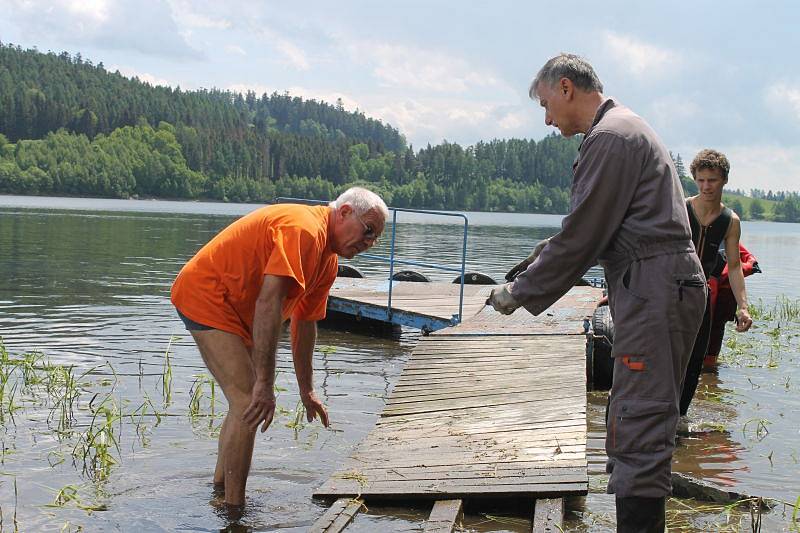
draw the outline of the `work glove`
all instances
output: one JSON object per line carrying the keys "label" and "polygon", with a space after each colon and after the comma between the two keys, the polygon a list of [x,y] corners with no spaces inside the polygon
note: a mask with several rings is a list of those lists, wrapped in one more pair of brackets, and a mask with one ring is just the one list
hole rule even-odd
{"label": "work glove", "polygon": [[526,270],[535,260],[540,254],[549,241],[549,239],[544,239],[537,244],[529,256],[509,270],[505,277],[508,282],[513,281],[518,275]]}
{"label": "work glove", "polygon": [[512,295],[511,296],[510,289],[512,283],[508,283],[503,285],[493,288],[489,297],[486,302],[487,305],[490,305],[498,312],[505,315],[511,315],[520,305]]}

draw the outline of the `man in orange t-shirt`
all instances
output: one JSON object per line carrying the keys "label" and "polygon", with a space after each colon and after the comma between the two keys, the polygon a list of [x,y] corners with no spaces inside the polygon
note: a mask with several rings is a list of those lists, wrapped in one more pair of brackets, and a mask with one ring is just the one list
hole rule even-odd
{"label": "man in orange t-shirt", "polygon": [[328,427],[328,413],[314,391],[312,358],[316,337],[316,321],[325,317],[328,292],[336,276],[339,255],[349,259],[371,247],[382,233],[388,214],[387,206],[377,195],[365,189],[354,187],[346,191],[328,206],[281,204],[261,208],[231,224],[204,246],[181,270],[172,287],[171,300],[195,341],[206,365],[223,390],[229,406],[219,437],[219,451],[214,477],[215,485],[224,487],[226,503],[235,507],[243,504],[256,431],[260,423],[264,432],[270,424],[276,407],[274,392],[276,351],[282,323],[290,317],[293,361],[300,394],[309,422],[318,417]]}

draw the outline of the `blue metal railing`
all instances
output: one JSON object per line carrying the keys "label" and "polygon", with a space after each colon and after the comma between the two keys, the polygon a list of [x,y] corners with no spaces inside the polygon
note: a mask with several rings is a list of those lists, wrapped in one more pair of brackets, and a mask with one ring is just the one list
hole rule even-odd
{"label": "blue metal railing", "polygon": [[[459,273],[460,284],[458,313],[451,316],[450,325],[455,325],[461,322],[463,315],[463,305],[467,244],[468,228],[468,219],[465,214],[436,211],[389,207],[389,211],[393,212],[390,251],[390,256],[363,253],[358,256],[389,263],[389,286],[387,306],[387,314],[390,321],[393,315],[392,300],[394,277],[394,268],[395,264],[409,265]],[[416,213],[429,215],[461,218],[463,222],[463,232],[461,262],[460,268],[428,262],[396,259],[396,253],[397,218],[398,212]],[[287,202],[320,205],[329,203],[324,201],[286,197],[279,197],[274,199],[275,203]]]}

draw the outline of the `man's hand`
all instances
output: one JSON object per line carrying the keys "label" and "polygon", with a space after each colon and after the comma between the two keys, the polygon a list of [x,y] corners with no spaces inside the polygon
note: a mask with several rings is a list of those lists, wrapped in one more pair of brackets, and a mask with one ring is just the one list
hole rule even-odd
{"label": "man's hand", "polygon": [[510,289],[512,283],[508,283],[493,289],[486,303],[502,314],[507,315],[512,314],[520,305],[512,295],[511,296]]}
{"label": "man's hand", "polygon": [[535,260],[540,254],[549,241],[549,239],[544,239],[538,243],[529,256],[509,270],[505,277],[506,280],[510,282],[514,280],[518,275],[526,270]]}
{"label": "man's hand", "polygon": [[319,399],[313,390],[307,393],[301,393],[301,400],[305,408],[308,422],[311,422],[319,415],[321,422],[325,427],[329,427],[329,421],[327,411],[325,407]]}
{"label": "man's hand", "polygon": [[748,310],[745,308],[739,308],[736,313],[736,330],[739,332],[743,332],[748,331],[752,324],[752,319],[749,314]]}
{"label": "man's hand", "polygon": [[266,431],[273,419],[276,406],[274,391],[265,381],[260,380],[256,380],[251,393],[251,400],[250,404],[244,412],[242,418],[246,425],[250,427],[253,431],[257,430],[259,423],[263,422],[261,432]]}

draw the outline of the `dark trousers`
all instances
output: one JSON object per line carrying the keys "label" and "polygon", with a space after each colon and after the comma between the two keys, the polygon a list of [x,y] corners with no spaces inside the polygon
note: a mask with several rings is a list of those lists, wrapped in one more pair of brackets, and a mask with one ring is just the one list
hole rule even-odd
{"label": "dark trousers", "polygon": [[603,264],[609,286],[609,304],[615,325],[613,352],[614,362],[613,384],[609,397],[606,449],[608,457],[607,470],[611,475],[607,490],[620,498],[638,497],[649,498],[663,498],[671,492],[671,462],[675,444],[675,432],[679,417],[679,400],[691,350],[699,328],[707,298],[705,281],[697,256],[693,253],[672,253]]}
{"label": "dark trousers", "polygon": [[705,357],[708,352],[712,320],[710,298],[707,301],[700,329],[695,340],[693,348],[683,383],[679,408],[681,416],[686,415],[697,388],[702,370]]}

